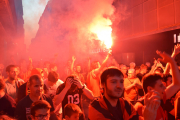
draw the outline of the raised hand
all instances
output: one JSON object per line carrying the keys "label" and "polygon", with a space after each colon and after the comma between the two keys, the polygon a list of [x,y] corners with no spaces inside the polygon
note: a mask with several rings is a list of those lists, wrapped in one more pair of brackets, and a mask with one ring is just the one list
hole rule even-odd
{"label": "raised hand", "polygon": [[112,50],[109,50],[108,55],[111,56],[112,54]]}
{"label": "raised hand", "polygon": [[171,56],[164,52],[162,54],[162,52],[157,50],[156,53],[162,57],[163,58],[158,58],[158,62],[159,61],[166,63],[170,62],[174,59],[171,58]]}
{"label": "raised hand", "polygon": [[73,83],[73,78],[67,78],[65,85],[65,88],[70,89],[70,88]]}
{"label": "raised hand", "polygon": [[75,61],[76,60],[75,56],[72,56],[72,61]]}
{"label": "raised hand", "polygon": [[174,50],[172,55],[174,55],[174,56],[180,53],[180,44],[178,44],[174,46]]}
{"label": "raised hand", "polygon": [[154,120],[156,119],[157,111],[160,105],[160,97],[159,93],[155,91],[151,91],[151,92],[146,94],[145,96],[144,103],[144,110],[143,112],[144,120]]}
{"label": "raised hand", "polygon": [[30,57],[29,56],[29,61],[32,62],[32,58]]}
{"label": "raised hand", "polygon": [[76,77],[75,79],[74,77],[74,84],[78,86],[79,89],[80,87],[80,90],[83,86],[80,80],[78,80],[80,79]]}

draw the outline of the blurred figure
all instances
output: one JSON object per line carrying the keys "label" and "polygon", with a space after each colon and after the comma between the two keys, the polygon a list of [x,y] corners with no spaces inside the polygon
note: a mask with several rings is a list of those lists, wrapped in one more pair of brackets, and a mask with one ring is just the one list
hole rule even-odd
{"label": "blurred figure", "polygon": [[17,120],[15,119],[14,119],[6,115],[0,115],[0,120]]}
{"label": "blurred figure", "polygon": [[126,66],[127,65],[121,65],[121,68],[120,69],[124,76],[124,78],[127,78],[127,70],[128,70]]}
{"label": "blurred figure", "polygon": [[131,62],[130,65],[130,69],[135,69],[136,64],[133,62]]}
{"label": "blurred figure", "polygon": [[22,79],[24,79],[25,75],[27,71],[27,64],[25,60],[23,59],[21,60],[20,61],[20,65],[19,66],[20,70],[19,77]]}
{"label": "blurred figure", "polygon": [[25,82],[21,79],[18,79],[18,71],[17,66],[13,65],[9,65],[7,68],[8,79],[7,79],[5,83],[6,83],[5,90],[6,93],[16,100],[17,100],[17,96],[18,88]]}
{"label": "blurred figure", "polygon": [[129,69],[128,72],[128,78],[125,78],[124,81],[124,87],[125,89],[124,94],[124,98],[129,101],[133,104],[135,104],[139,97],[138,92],[139,89],[142,89],[142,85],[140,81],[135,75],[135,70],[133,69]]}
{"label": "blurred figure", "polygon": [[73,55],[72,59],[71,70],[72,75],[73,74],[76,74],[79,78],[82,83],[85,84],[84,76],[81,74],[81,66],[79,65],[76,66],[74,71],[74,63],[76,59]]}
{"label": "blurred figure", "polygon": [[0,79],[4,79],[4,72],[3,74],[4,70],[4,65],[2,64],[0,64]]}
{"label": "blurred figure", "polygon": [[172,84],[172,75],[168,74],[164,74],[166,75],[163,75],[163,80],[164,86],[168,87],[168,86]]}
{"label": "blurred figure", "polygon": [[58,87],[59,86],[64,83],[61,79],[60,81],[58,74],[54,71],[50,71],[52,72],[49,72],[48,77],[48,79],[44,80],[44,84],[45,84],[48,90],[48,93],[47,94],[53,99],[56,94],[56,91]]}
{"label": "blurred figure", "polygon": [[54,108],[52,100],[50,97],[44,94],[43,93],[44,88],[43,90],[44,83],[40,76],[38,75],[32,75],[29,80],[29,82],[28,87],[30,91],[29,95],[28,95],[21,100],[17,105],[17,107],[15,113],[17,119],[20,120],[27,120],[31,119],[31,116],[30,111],[31,111],[30,107],[32,103],[37,101],[40,100],[46,100],[51,106],[51,107],[50,111],[53,112],[54,110]]}
{"label": "blurred figure", "polygon": [[70,103],[68,104],[66,104],[64,108],[64,110],[65,120],[79,120],[80,114],[82,114],[82,112],[78,105]]}
{"label": "blurred figure", "polygon": [[50,71],[48,72],[52,71],[57,72],[58,68],[56,64],[50,64]]}
{"label": "blurred figure", "polygon": [[40,101],[37,101],[31,104],[30,110],[31,112],[30,111],[31,115],[31,119],[34,120],[49,120],[50,118],[50,112],[51,106],[47,101],[43,100],[38,100]]}
{"label": "blurred figure", "polygon": [[146,62],[145,64],[148,68],[147,67],[148,73],[151,69],[151,63],[150,62]]}
{"label": "blurred figure", "polygon": [[46,61],[45,63],[44,61],[44,64],[42,68],[43,68],[44,74],[44,78],[47,79],[47,77],[50,71],[50,62]]}
{"label": "blurred figure", "polygon": [[67,62],[64,70],[64,77],[63,75],[64,79],[68,76],[71,75],[71,64],[72,64],[71,60],[67,60],[69,61]]}
{"label": "blurred figure", "polygon": [[141,81],[144,75],[147,74],[148,70],[148,67],[146,65],[142,64],[140,67],[140,73],[139,73],[136,75],[139,79]]}
{"label": "blurred figure", "polygon": [[[14,114],[16,106],[16,104],[15,100],[6,93],[4,92],[5,84],[4,80],[0,79],[0,115],[7,115],[11,117],[12,117],[16,116]],[[1,118],[0,116],[0,120],[2,120]],[[4,120],[8,120],[6,119],[5,119]]]}
{"label": "blurred figure", "polygon": [[103,71],[107,64],[108,60],[110,60],[112,54],[112,50],[111,52],[110,50],[108,54],[102,63],[101,66],[97,61],[92,63],[92,68],[94,69],[90,70],[92,71],[88,73],[87,80],[87,86],[93,93],[95,98],[96,97],[100,97],[101,93],[100,86],[100,79],[99,77],[101,72]]}

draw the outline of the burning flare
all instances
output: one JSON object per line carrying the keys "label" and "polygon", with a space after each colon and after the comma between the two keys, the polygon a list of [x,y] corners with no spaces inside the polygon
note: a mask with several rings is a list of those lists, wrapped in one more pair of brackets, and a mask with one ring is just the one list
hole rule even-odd
{"label": "burning flare", "polygon": [[111,32],[112,34],[112,29],[111,27],[112,23],[110,19],[102,18],[101,19],[97,19],[96,21],[92,23],[90,27],[90,31],[95,34],[96,34],[97,38],[95,38],[101,41],[106,45],[107,49],[110,49],[112,45],[112,39]]}

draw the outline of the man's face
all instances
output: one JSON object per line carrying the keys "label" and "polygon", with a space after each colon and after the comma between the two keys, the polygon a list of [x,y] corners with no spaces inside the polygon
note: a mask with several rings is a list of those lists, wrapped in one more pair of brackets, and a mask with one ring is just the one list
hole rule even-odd
{"label": "man's face", "polygon": [[147,73],[147,68],[143,68],[141,71],[142,75],[143,74]]}
{"label": "man's face", "polygon": [[44,109],[39,109],[35,111],[35,116],[33,116],[35,117],[31,116],[32,120],[49,120],[50,116],[50,109],[48,109],[42,108]]}
{"label": "man's face", "polygon": [[135,64],[131,63],[130,66],[131,69],[134,69],[135,68]]}
{"label": "man's face", "polygon": [[123,76],[111,76],[113,77],[108,77],[106,82],[107,83],[102,86],[104,86],[105,94],[111,98],[116,99],[120,98],[123,92],[124,87],[124,83],[123,85],[124,81]]}
{"label": "man's face", "polygon": [[38,97],[42,95],[43,91],[43,87],[44,85],[43,80],[34,80],[36,79],[32,80],[32,81],[29,87],[30,91],[30,95],[31,94],[34,96]]}
{"label": "man's face", "polygon": [[163,100],[163,96],[166,88],[162,82],[161,80],[157,80],[155,85],[153,89],[158,92],[160,93],[161,100],[162,98]]}
{"label": "man's face", "polygon": [[81,71],[81,66],[77,66],[76,70],[79,74]]}
{"label": "man's face", "polygon": [[17,80],[18,76],[18,69],[15,67],[11,67],[10,70],[10,72],[8,72],[8,77],[12,80]]}
{"label": "man's face", "polygon": [[66,118],[65,116],[66,120],[79,120],[79,113],[73,113],[70,117],[66,116]]}
{"label": "man's face", "polygon": [[127,72],[127,70],[126,66],[124,66],[121,68],[121,72],[124,74],[128,73]]}
{"label": "man's face", "polygon": [[129,79],[133,79],[135,76],[135,75],[134,71],[128,71],[128,77]]}

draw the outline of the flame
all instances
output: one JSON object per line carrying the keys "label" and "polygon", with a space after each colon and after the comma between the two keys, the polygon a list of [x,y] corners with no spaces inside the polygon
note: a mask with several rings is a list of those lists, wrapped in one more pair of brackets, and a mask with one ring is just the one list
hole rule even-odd
{"label": "flame", "polygon": [[101,41],[105,44],[108,49],[110,49],[113,43],[112,40],[112,35],[111,37],[112,32],[112,28],[111,27],[112,23],[111,20],[103,18],[96,20],[96,22],[95,22],[91,25],[90,30],[92,33],[96,34],[97,38],[95,38]]}

